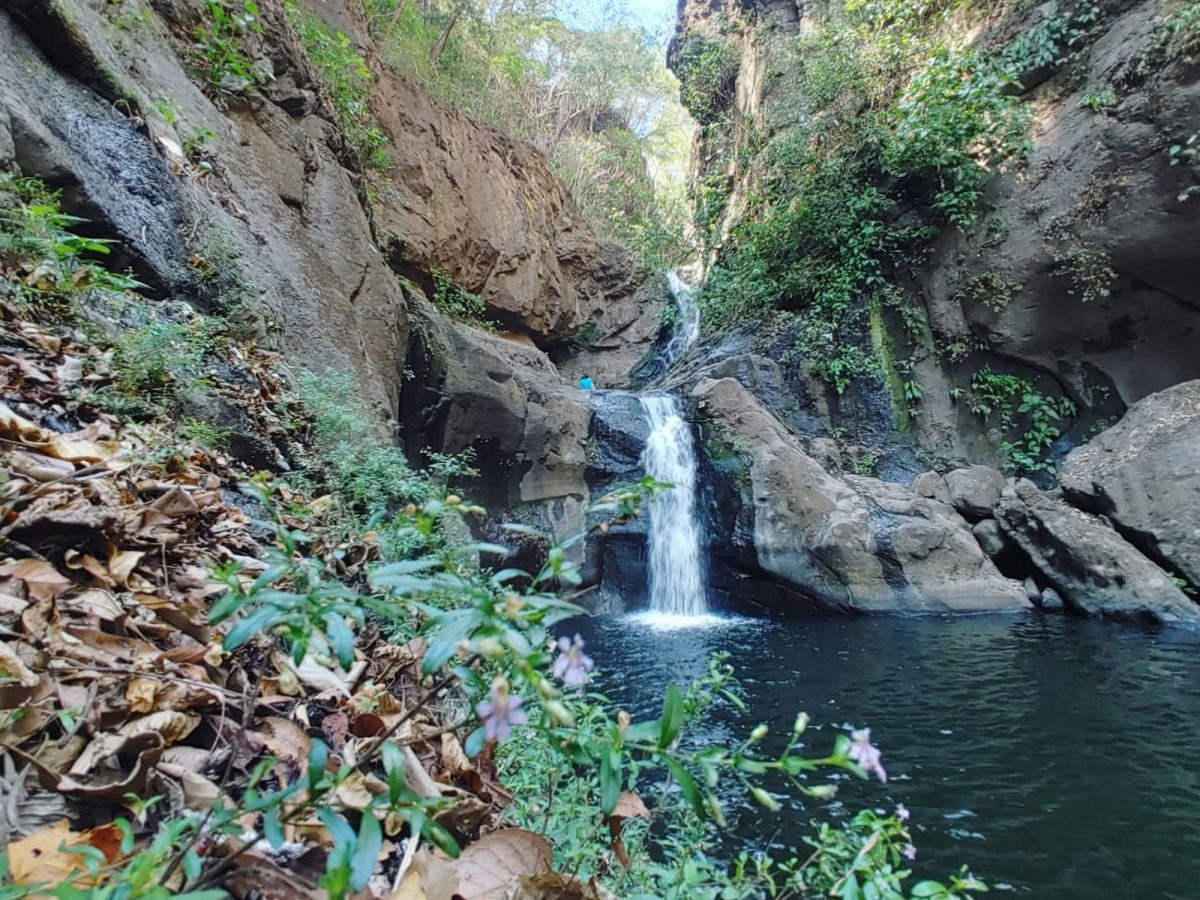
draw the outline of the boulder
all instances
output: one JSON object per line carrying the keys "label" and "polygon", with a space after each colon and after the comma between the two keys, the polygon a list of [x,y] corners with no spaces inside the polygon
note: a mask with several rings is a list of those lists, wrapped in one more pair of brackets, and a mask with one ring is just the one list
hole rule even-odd
{"label": "boulder", "polygon": [[1134,404],[1118,423],[1069,455],[1060,474],[1063,491],[1076,506],[1108,516],[1123,535],[1149,556],[1186,578],[1192,585],[1200,585],[1200,380],[1193,380],[1155,393]]}
{"label": "boulder", "polygon": [[994,559],[1003,555],[1010,549],[1011,545],[994,519],[984,519],[974,525],[971,530],[981,548],[988,557]]}
{"label": "boulder", "polygon": [[1006,481],[1002,473],[991,467],[979,465],[956,469],[948,473],[945,478],[949,498],[948,502],[966,518],[974,522],[992,515],[992,509],[999,500]]}
{"label": "boulder", "polygon": [[582,529],[589,491],[585,478],[587,440],[591,413],[587,394],[562,379],[544,353],[525,341],[516,340],[446,319],[415,295],[411,301],[421,312],[419,346],[411,350],[414,377],[403,386],[400,405],[403,435],[410,445],[452,454],[474,449],[481,476],[468,493],[496,512],[537,508],[537,525],[564,539]]}
{"label": "boulder", "polygon": [[971,611],[1024,608],[1029,605],[1019,584],[1003,577],[983,553],[965,521],[948,505],[920,496],[907,487],[858,476],[835,477],[802,450],[799,441],[735,379],[702,380],[692,392],[701,414],[726,442],[738,446],[747,464],[740,502],[752,509],[752,550],[761,571],[829,608],[869,612],[907,611],[918,612]]}
{"label": "boulder", "polygon": [[917,476],[913,481],[911,487],[914,492],[920,496],[946,503],[950,501],[949,489],[945,478],[935,471],[928,471]]}
{"label": "boulder", "polygon": [[1200,625],[1200,606],[1188,598],[1173,582],[1170,575],[1138,551],[1100,517],[1075,509],[1058,497],[1043,492],[1025,479],[1005,489],[995,515],[1005,533],[1024,551],[1045,581],[1060,595],[1065,607],[1084,614],[1129,619],[1143,619],[1163,623]]}

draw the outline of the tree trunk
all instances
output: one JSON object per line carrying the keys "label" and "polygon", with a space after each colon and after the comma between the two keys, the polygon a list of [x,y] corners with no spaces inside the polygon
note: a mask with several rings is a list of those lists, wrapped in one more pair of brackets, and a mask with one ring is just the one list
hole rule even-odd
{"label": "tree trunk", "polygon": [[456,9],[445,29],[440,36],[430,54],[430,64],[436,66],[445,48],[451,34],[462,14],[461,9]]}
{"label": "tree trunk", "polygon": [[398,6],[385,31],[382,42],[386,43],[395,27],[409,4],[409,0],[399,0]]}

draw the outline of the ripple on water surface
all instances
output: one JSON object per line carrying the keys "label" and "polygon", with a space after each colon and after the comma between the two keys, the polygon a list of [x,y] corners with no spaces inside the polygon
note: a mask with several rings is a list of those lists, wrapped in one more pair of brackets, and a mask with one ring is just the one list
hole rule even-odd
{"label": "ripple on water surface", "polygon": [[[887,785],[846,781],[830,813],[869,806],[886,809],[902,802],[911,810],[919,876],[945,875],[964,862],[992,884],[1037,898],[1200,898],[1200,663],[1200,641],[1194,635],[1040,616],[903,619],[835,619],[791,624],[712,616],[680,621],[642,615],[578,623],[603,673],[598,686],[637,716],[654,716],[668,681],[684,684],[704,673],[712,651],[729,650],[751,707],[746,714],[722,708],[695,739],[727,741],[765,720],[781,742],[800,709],[812,715],[811,750],[824,754],[838,726],[871,726],[891,777]],[[750,809],[733,828],[737,841],[798,848],[813,811],[793,808],[768,821]]]}

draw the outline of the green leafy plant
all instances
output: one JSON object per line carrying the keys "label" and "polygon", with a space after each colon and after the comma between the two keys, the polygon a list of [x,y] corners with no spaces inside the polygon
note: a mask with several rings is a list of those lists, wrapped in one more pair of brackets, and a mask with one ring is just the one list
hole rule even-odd
{"label": "green leafy plant", "polygon": [[110,254],[113,241],[80,235],[73,230],[86,221],[62,212],[58,192],[48,190],[41,181],[4,174],[0,176],[0,196],[9,195],[13,203],[0,205],[0,283],[0,296],[8,298],[21,308],[35,309],[46,304],[58,304],[68,310],[73,296],[89,288],[122,293],[145,288],[131,273],[115,273],[100,265],[99,261]]}
{"label": "green leafy plant", "polygon": [[1062,420],[1076,412],[1075,404],[1067,397],[1052,397],[1039,391],[1026,379],[1013,375],[995,373],[986,365],[972,376],[968,405],[972,412],[984,418],[996,418],[1003,429],[1013,428],[1020,420],[1024,429],[1017,438],[1003,443],[1001,449],[1005,455],[1008,469],[1020,474],[1054,471],[1054,464],[1046,454],[1062,433]]}
{"label": "green leafy plant", "polygon": [[1118,99],[1113,87],[1107,87],[1100,91],[1087,94],[1080,102],[1080,106],[1096,113],[1104,113],[1116,107]]}
{"label": "green leafy plant", "polygon": [[248,55],[246,44],[249,36],[262,34],[262,28],[258,21],[259,12],[255,0],[244,0],[238,5],[235,0],[206,0],[206,19],[192,32],[196,43],[194,57],[195,63],[208,88],[214,91],[235,94],[266,82],[269,74]]}
{"label": "green leafy plant", "polygon": [[676,53],[675,70],[680,82],[680,94],[682,103],[695,120],[703,125],[711,122],[725,102],[739,67],[739,57],[729,42],[689,32],[685,34]]}
{"label": "green leafy plant", "polygon": [[434,291],[431,299],[435,306],[444,313],[454,318],[475,323],[485,322],[486,305],[482,297],[459,286],[447,272],[441,269],[435,268],[429,271],[434,283]]}
{"label": "green leafy plant", "polygon": [[356,50],[346,35],[327,26],[312,16],[302,13],[293,5],[288,5],[289,17],[299,33],[309,59],[320,74],[322,82],[328,90],[341,127],[365,166],[383,172],[392,166],[387,150],[389,142],[370,109],[371,87],[374,78],[365,60]]}

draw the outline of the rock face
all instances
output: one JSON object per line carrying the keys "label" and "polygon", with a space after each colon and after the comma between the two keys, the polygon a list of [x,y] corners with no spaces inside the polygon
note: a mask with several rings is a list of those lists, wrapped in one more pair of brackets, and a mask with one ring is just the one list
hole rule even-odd
{"label": "rock face", "polygon": [[[65,208],[92,221],[92,229],[120,241],[115,266],[130,265],[160,299],[184,299],[204,309],[221,307],[233,282],[250,284],[266,318],[280,325],[284,351],[299,364],[320,370],[332,366],[353,373],[363,395],[384,418],[395,409],[407,337],[407,315],[400,287],[375,247],[352,172],[342,163],[339,140],[323,107],[290,104],[314,84],[311,71],[295,47],[281,40],[275,45],[276,103],[264,98],[227,110],[219,109],[190,78],[185,48],[175,52],[169,29],[191,30],[193,10],[184,4],[161,4],[167,19],[152,13],[137,29],[119,29],[92,5],[68,1],[57,5],[15,4],[29,18],[17,21],[0,11],[0,120],[12,158],[21,174],[62,189]],[[212,134],[200,142],[215,174],[206,177],[178,151],[189,136]],[[260,7],[264,27],[272,37],[284,29],[282,8],[267,2]],[[166,96],[174,110],[174,126],[157,110]],[[200,259],[221,270],[220,277],[205,276]]]}
{"label": "rock face", "polygon": [[1140,553],[1100,517],[1072,508],[1066,502],[1038,490],[1031,482],[1023,480],[1006,489],[995,513],[1001,528],[1033,562],[1040,575],[1072,610],[1089,615],[1143,619],[1165,624],[1200,624],[1200,606],[1188,598],[1173,582],[1170,575]]}
{"label": "rock face", "polygon": [[752,510],[752,550],[760,569],[826,606],[851,611],[969,611],[1025,608],[1028,604],[1019,583],[1003,578],[983,553],[967,525],[949,506],[900,486],[860,476],[835,477],[815,462],[785,428],[736,379],[704,380],[692,392],[703,417],[733,441],[746,469],[741,501]]}
{"label": "rock face", "polygon": [[948,501],[957,511],[970,521],[974,522],[990,516],[993,508],[1000,498],[1005,482],[1005,477],[997,470],[987,466],[978,465],[964,468],[956,469],[946,474],[945,481],[947,487]]}
{"label": "rock face", "polygon": [[380,213],[384,246],[395,268],[429,287],[426,273],[440,268],[462,287],[483,297],[491,313],[508,325],[528,332],[542,345],[563,340],[611,306],[632,300],[637,286],[630,258],[619,248],[599,242],[542,155],[498,131],[433,105],[422,91],[395,76],[385,73],[376,84],[375,105],[382,127],[393,140],[389,153],[395,166],[389,174],[396,196]]}
{"label": "rock face", "polygon": [[1200,381],[1188,381],[1147,397],[1135,404],[1121,421],[1069,455],[1060,475],[1063,491],[1078,506],[1109,517],[1115,525],[1132,543],[1188,580],[1193,585],[1200,585]]}
{"label": "rock face", "polygon": [[581,527],[589,493],[585,477],[585,450],[591,413],[587,395],[561,378],[545,353],[528,343],[449,321],[423,302],[415,301],[421,309],[418,332],[410,358],[414,376],[403,388],[400,406],[402,432],[413,452],[422,446],[438,452],[457,454],[473,448],[481,475],[469,493],[494,510],[514,510],[533,503],[544,511],[545,523],[557,537],[565,537]]}
{"label": "rock face", "polygon": [[[1128,0],[1089,4],[1094,16],[1071,32],[1072,50],[1028,78],[1019,101],[1032,114],[1028,163],[998,168],[982,187],[985,201],[973,226],[948,228],[921,203],[899,202],[889,226],[930,226],[941,231],[921,265],[900,264],[895,284],[912,316],[873,315],[870,338],[875,357],[889,372],[892,407],[917,442],[947,459],[1001,465],[1004,443],[1025,432],[1026,420],[1009,425],[968,402],[975,377],[986,370],[1025,379],[1046,396],[1070,398],[1076,412],[1061,423],[1071,441],[1151,393],[1200,375],[1200,263],[1193,249],[1200,241],[1196,159],[1172,157],[1170,149],[1200,130],[1200,79],[1191,54],[1166,52],[1164,20],[1180,7]],[[705,89],[714,116],[696,136],[692,181],[696,193],[717,198],[706,263],[714,266],[737,241],[739,218],[758,215],[754,198],[773,189],[770,154],[757,149],[806,140],[814,106],[827,115],[826,99],[805,95],[804,53],[797,53],[794,35],[819,37],[838,14],[800,0],[681,0],[672,61],[684,79],[681,54],[689,39],[723,45],[733,57],[731,83]],[[1043,38],[1071,15],[1061,4],[999,1],[956,18],[954,41],[972,45],[985,59],[1011,51],[1022,37]],[[827,426],[856,427],[822,410]],[[904,400],[905,381],[921,402]],[[802,373],[804,361],[793,358],[787,366]],[[920,339],[908,333],[920,318]],[[874,417],[873,411],[850,411],[851,416]]]}

